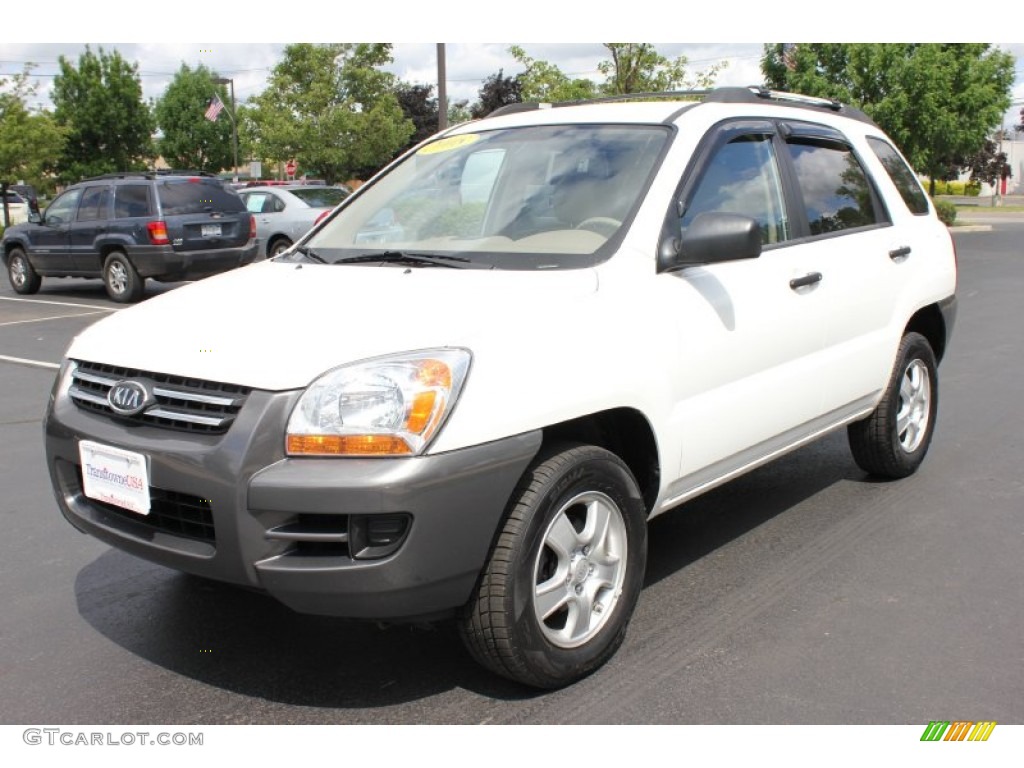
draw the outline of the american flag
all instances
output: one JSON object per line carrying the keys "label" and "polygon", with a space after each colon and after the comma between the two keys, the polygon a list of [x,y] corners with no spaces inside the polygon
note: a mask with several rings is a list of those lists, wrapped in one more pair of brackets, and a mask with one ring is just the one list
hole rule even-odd
{"label": "american flag", "polygon": [[795,71],[797,63],[796,54],[797,45],[792,43],[783,44],[782,57],[783,63],[787,70],[791,71]]}
{"label": "american flag", "polygon": [[211,121],[216,121],[220,113],[224,108],[224,105],[217,94],[214,94],[205,113],[205,118]]}

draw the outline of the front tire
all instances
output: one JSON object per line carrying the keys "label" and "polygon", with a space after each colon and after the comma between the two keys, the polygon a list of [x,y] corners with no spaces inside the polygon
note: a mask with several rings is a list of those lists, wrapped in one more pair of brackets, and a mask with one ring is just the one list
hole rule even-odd
{"label": "front tire", "polygon": [[135,269],[124,253],[116,251],[109,254],[104,264],[103,273],[103,280],[109,297],[114,301],[120,303],[133,303],[138,301],[142,298],[144,290],[144,280]]}
{"label": "front tire", "polygon": [[9,282],[16,293],[23,295],[35,294],[41,286],[42,278],[37,274],[21,248],[16,247],[11,250],[7,262],[7,267]]}
{"label": "front tire", "polygon": [[931,441],[937,413],[938,399],[937,365],[934,353],[928,341],[921,335],[913,332],[905,335],[897,352],[897,361],[882,399],[873,413],[867,418],[848,426],[848,438],[855,461],[862,469],[875,476],[893,479],[903,478],[915,472],[925,457]]}
{"label": "front tire", "polygon": [[530,686],[548,689],[566,686],[602,666],[620,647],[641,588],[646,560],[646,529],[645,508],[637,484],[627,466],[616,455],[593,445],[561,446],[543,453],[525,474],[512,497],[510,511],[461,622],[462,637],[469,652],[482,665],[503,676]]}

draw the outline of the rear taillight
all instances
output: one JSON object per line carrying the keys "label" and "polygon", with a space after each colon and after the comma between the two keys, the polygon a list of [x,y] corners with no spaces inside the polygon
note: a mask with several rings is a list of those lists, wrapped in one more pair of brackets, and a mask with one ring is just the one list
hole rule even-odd
{"label": "rear taillight", "polygon": [[318,215],[314,222],[314,226],[318,224],[327,216],[328,216],[331,211],[330,209],[324,211]]}
{"label": "rear taillight", "polygon": [[250,214],[249,223],[249,238],[252,239],[256,237],[256,225],[255,218]]}
{"label": "rear taillight", "polygon": [[168,245],[169,241],[166,223],[162,221],[152,221],[147,223],[147,228],[150,240],[153,245]]}

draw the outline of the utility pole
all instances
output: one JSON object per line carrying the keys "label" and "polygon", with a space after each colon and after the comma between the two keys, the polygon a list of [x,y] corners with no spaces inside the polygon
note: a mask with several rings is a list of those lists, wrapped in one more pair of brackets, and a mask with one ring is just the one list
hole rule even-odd
{"label": "utility pole", "polygon": [[446,83],[445,43],[437,43],[438,92],[438,108],[439,112],[438,127],[438,131],[443,130],[448,127]]}

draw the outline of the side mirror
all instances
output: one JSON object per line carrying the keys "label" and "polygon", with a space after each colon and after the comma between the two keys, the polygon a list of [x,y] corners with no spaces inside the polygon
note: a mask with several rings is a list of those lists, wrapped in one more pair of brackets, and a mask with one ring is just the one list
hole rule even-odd
{"label": "side mirror", "polygon": [[41,224],[42,222],[42,218],[41,214],[31,209],[28,214],[28,222],[32,223]]}
{"label": "side mirror", "polygon": [[730,213],[709,212],[697,215],[682,236],[671,238],[671,243],[663,240],[658,256],[658,272],[671,271],[691,266],[743,259],[757,258],[761,254],[762,246],[761,230],[757,221],[749,217]]}

